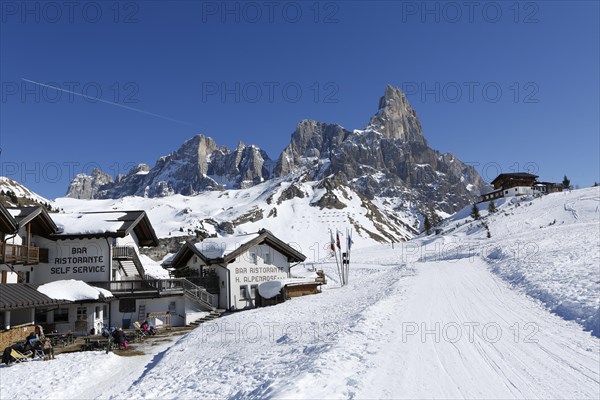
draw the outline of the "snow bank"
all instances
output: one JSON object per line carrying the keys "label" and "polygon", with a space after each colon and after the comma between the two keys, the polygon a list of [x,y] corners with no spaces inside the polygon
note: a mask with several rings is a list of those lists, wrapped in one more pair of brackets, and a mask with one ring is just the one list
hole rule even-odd
{"label": "snow bank", "polygon": [[73,301],[84,300],[96,300],[100,298],[100,296],[107,297],[112,297],[112,293],[108,290],[91,286],[82,281],[70,279],[52,282],[39,286],[37,290],[42,293],[51,298]]}

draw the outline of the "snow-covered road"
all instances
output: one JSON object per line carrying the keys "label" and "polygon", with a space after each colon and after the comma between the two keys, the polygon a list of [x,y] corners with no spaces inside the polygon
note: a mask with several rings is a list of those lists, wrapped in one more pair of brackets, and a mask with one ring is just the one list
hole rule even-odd
{"label": "snow-covered road", "polygon": [[476,259],[471,262],[440,262],[419,264],[416,278],[408,291],[402,309],[392,323],[393,329],[384,351],[372,358],[373,367],[363,379],[364,385],[356,397],[457,398],[598,398],[600,394],[599,362],[597,341],[574,325],[550,314],[528,298],[513,291],[488,271],[480,260]]}
{"label": "snow-covered road", "polygon": [[[401,263],[396,254],[382,247],[372,253],[362,251],[363,264],[355,264],[349,287],[339,288],[331,281],[328,289],[318,296],[306,296],[276,306],[235,313],[198,327],[158,356],[129,357],[121,364],[115,362],[114,355],[84,353],[62,356],[49,363],[32,363],[0,369],[1,398],[266,398],[598,398],[600,394],[600,342],[573,322],[568,322],[548,312],[537,302],[513,289],[490,271],[481,258],[457,260]],[[19,384],[32,375],[39,382],[53,382],[44,388]],[[112,376],[109,380],[99,378],[108,368]],[[333,265],[327,265],[329,276],[334,277]]]}

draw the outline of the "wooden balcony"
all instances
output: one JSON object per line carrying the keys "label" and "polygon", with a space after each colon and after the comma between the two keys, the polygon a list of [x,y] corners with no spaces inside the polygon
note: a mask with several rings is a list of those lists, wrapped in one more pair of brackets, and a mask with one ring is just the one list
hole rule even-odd
{"label": "wooden balcony", "polygon": [[46,263],[48,262],[48,249],[41,249],[37,247],[0,243],[0,263],[19,264],[28,265],[37,264],[41,262]]}

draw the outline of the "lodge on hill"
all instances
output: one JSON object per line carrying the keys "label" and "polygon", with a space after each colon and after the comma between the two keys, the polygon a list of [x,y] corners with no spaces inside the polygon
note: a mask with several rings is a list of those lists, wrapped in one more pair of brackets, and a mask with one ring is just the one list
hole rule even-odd
{"label": "lodge on hill", "polygon": [[[290,279],[290,269],[294,264],[303,262],[306,257],[264,229],[253,234],[206,240],[198,244],[186,243],[166,266],[171,270],[171,277],[166,271],[162,279],[147,275],[139,248],[157,246],[159,241],[145,211],[84,212],[72,214],[50,214],[42,207],[5,207],[0,203],[0,329],[35,323],[40,324],[49,331],[68,332],[81,335],[99,331],[106,326],[120,326],[127,329],[134,321],[151,319],[155,326],[166,325],[176,326],[189,325],[210,313],[217,314],[226,310],[239,310],[256,306],[257,287],[261,282]],[[321,285],[313,279],[304,279],[301,283],[314,286]]]}
{"label": "lodge on hill", "polygon": [[521,172],[515,173],[501,173],[490,183],[494,186],[494,190],[481,196],[480,202],[483,202],[505,197],[523,196],[528,195],[533,196],[537,196],[554,192],[560,192],[563,188],[561,183],[543,182],[537,181],[538,176],[533,174]]}

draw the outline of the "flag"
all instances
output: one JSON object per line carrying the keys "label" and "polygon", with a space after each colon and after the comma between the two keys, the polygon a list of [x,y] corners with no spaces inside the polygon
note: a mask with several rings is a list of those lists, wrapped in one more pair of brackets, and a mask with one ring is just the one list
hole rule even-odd
{"label": "flag", "polygon": [[351,237],[351,236],[350,232],[347,236],[347,250],[350,251],[351,247],[351,246],[353,243],[353,241]]}
{"label": "flag", "polygon": [[332,252],[335,252],[335,243],[334,241],[332,232],[330,231],[331,242],[330,243],[330,248]]}
{"label": "flag", "polygon": [[338,249],[341,249],[340,239],[339,237],[339,233],[340,232],[336,231],[336,242]]}

